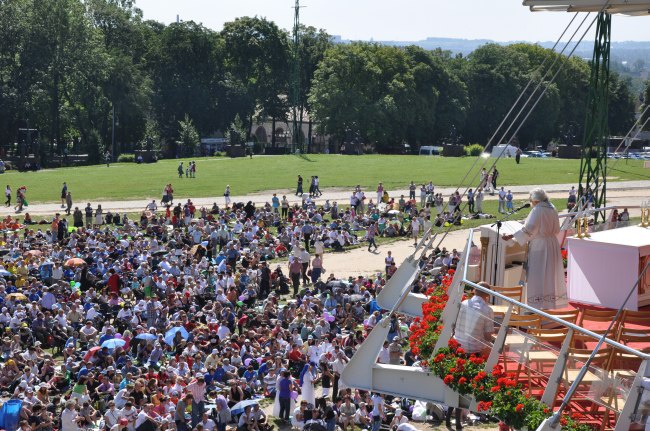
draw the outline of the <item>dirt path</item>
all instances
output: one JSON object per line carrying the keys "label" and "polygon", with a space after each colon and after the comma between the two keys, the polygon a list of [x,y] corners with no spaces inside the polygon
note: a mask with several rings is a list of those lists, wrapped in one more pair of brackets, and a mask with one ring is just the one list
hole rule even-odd
{"label": "dirt path", "polygon": [[[366,246],[340,253],[326,253],[323,264],[327,275],[333,273],[338,277],[359,276],[357,275],[368,276],[384,270],[384,259],[390,249],[395,259],[398,267],[406,257],[414,253],[413,240],[407,240],[401,240],[388,244],[380,245],[377,251],[368,252]],[[626,190],[611,192],[608,199],[608,205],[634,206],[639,205],[644,200],[650,199],[650,189],[644,189]],[[449,250],[455,248],[460,250],[464,248],[469,233],[467,229],[450,232],[441,244]],[[631,217],[640,217],[640,209],[630,209]],[[551,193],[551,198],[559,198],[564,197],[566,193]],[[479,228],[475,228],[475,241],[478,245]],[[489,224],[494,223],[493,219]]]}
{"label": "dirt path", "polygon": [[[414,251],[412,240],[401,240],[389,244],[381,245],[376,252],[369,252],[363,247],[340,253],[326,253],[324,260],[324,266],[327,274],[333,273],[337,276],[344,277],[361,275],[366,276],[382,271],[384,267],[384,259],[388,250],[392,251],[398,265]],[[650,199],[650,181],[628,181],[608,183],[608,205],[637,206]],[[117,201],[106,201],[101,203],[104,211],[136,212],[142,210],[150,200]],[[468,230],[459,230],[449,234],[442,245],[449,249],[462,249],[467,239]],[[30,205],[27,209],[32,215],[48,215],[61,211],[60,205],[50,203]],[[317,199],[317,203],[322,203],[327,199],[348,203],[349,192],[338,190],[324,190],[323,196]],[[543,186],[551,198],[565,198],[571,184],[552,184]],[[270,202],[273,191],[247,196],[234,196],[233,201],[246,201],[251,200],[256,203]],[[522,201],[528,198],[528,192],[533,186],[514,186],[510,188],[516,196],[516,201]],[[216,201],[218,205],[223,205],[223,197],[215,198],[198,198],[193,200],[196,206],[210,206]],[[286,192],[291,202],[298,202],[299,198],[285,190],[276,192],[279,196]],[[406,189],[389,192],[391,196],[408,195]],[[455,189],[449,188],[438,188],[436,192],[442,192],[445,197]],[[0,215],[15,214],[10,208],[1,208]],[[639,209],[630,209],[631,216],[639,216]],[[486,195],[486,200],[493,200],[498,197]],[[366,192],[369,198],[374,197],[374,192]],[[99,202],[92,202],[94,207]],[[86,205],[80,204],[80,208]]]}
{"label": "dirt path", "polygon": [[[614,197],[621,193],[644,198],[636,201],[638,206],[642,200],[650,200],[650,181],[624,181],[608,183],[608,197]],[[142,211],[149,202],[154,198],[159,204],[161,195],[136,200],[114,201],[90,201],[94,208],[101,203],[104,213],[109,210],[130,213]],[[554,198],[564,198],[573,184],[550,184],[546,185],[510,186],[504,185],[506,190],[511,189],[515,197],[515,202],[527,199],[529,190],[535,187],[542,187]],[[232,196],[232,202],[246,202],[250,200],[256,204],[270,203],[274,192],[280,197],[285,194],[293,205],[301,200],[290,190],[273,190],[246,196]],[[339,189],[324,189],[322,196],[316,199],[317,204],[323,204],[326,199],[348,205],[352,188],[347,191]],[[32,215],[48,215],[63,211],[59,203],[35,203],[24,209]],[[208,207],[216,202],[220,207],[224,205],[224,196],[202,198],[191,198],[198,209],[203,206]],[[435,188],[436,193],[441,192],[445,198],[457,189],[451,187]],[[397,198],[401,195],[408,196],[408,190],[389,190],[389,195]],[[0,216],[15,215],[13,208],[1,207]],[[376,202],[376,194],[374,190],[366,190],[366,196]],[[185,202],[189,197],[177,195],[175,201]],[[73,206],[85,207],[87,202],[75,202]],[[498,197],[486,195],[486,200],[494,200]],[[419,200],[419,190],[416,195]]]}

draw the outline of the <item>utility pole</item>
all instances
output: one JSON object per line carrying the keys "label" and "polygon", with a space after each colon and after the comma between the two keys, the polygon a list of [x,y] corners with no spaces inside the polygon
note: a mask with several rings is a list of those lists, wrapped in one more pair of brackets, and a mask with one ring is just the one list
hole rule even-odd
{"label": "utility pole", "polygon": [[298,118],[299,113],[301,85],[300,66],[300,19],[299,15],[301,6],[300,5],[300,0],[295,0],[294,13],[293,44],[292,80],[292,97],[293,135],[294,153],[295,149],[299,149],[301,153],[304,151],[301,133],[301,123]]}
{"label": "utility pole", "polygon": [[114,162],[115,160],[115,124],[115,107],[113,103],[112,108],[112,128],[111,149],[111,158]]}

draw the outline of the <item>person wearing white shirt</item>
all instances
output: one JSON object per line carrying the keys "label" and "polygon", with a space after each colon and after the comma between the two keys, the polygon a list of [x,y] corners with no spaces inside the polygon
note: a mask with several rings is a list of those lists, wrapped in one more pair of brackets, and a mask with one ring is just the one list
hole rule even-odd
{"label": "person wearing white shirt", "polygon": [[52,278],[56,280],[61,280],[63,277],[63,269],[58,265],[54,265],[52,271]]}
{"label": "person wearing white shirt", "polygon": [[133,407],[131,402],[127,401],[124,408],[120,409],[120,419],[126,419],[128,422],[127,427],[128,431],[135,431],[135,422],[137,418],[138,414],[137,410]]}
{"label": "person wearing white shirt", "polygon": [[231,332],[227,325],[225,321],[222,321],[217,331],[217,334],[220,340],[222,341],[227,338],[229,338]]}
{"label": "person wearing white shirt", "polygon": [[138,414],[136,418],[135,425],[136,430],[138,428],[142,425],[148,420],[152,422],[153,423],[155,423],[153,418],[149,416],[148,411],[150,407],[148,406],[150,405],[145,405],[142,409]]}
{"label": "person wearing white shirt", "polygon": [[118,424],[119,416],[119,412],[117,409],[114,401],[110,401],[108,407],[109,407],[104,416],[104,420],[105,424],[109,429]]}
{"label": "person wearing white shirt", "polygon": [[203,427],[203,431],[212,431],[215,429],[216,425],[214,421],[208,416],[208,413],[203,413],[202,419],[200,423]]}
{"label": "person wearing white shirt", "polygon": [[[462,301],[455,329],[455,338],[468,354],[477,353],[487,353],[492,348],[488,342],[494,331],[494,312],[485,300],[490,298],[488,293],[475,289],[474,294],[471,298]],[[481,286],[489,288],[487,283],[481,282]]]}
{"label": "person wearing white shirt", "polygon": [[361,401],[355,415],[354,422],[359,425],[364,429],[371,423],[371,419],[369,414],[366,408],[366,403]]}
{"label": "person wearing white shirt", "polygon": [[404,415],[402,409],[397,409],[395,410],[395,414],[393,420],[391,421],[390,428],[396,427],[400,425],[408,422],[408,418]]}
{"label": "person wearing white shirt", "polygon": [[417,217],[413,217],[411,221],[411,235],[414,240],[414,245],[417,245],[417,238],[419,233],[420,227],[420,223]]}
{"label": "person wearing white shirt", "polygon": [[382,419],[385,417],[384,408],[384,400],[382,395],[375,393],[371,398],[373,404],[372,415],[372,431],[379,431],[381,424]]}
{"label": "person wearing white shirt", "polygon": [[78,431],[79,427],[77,423],[78,414],[74,407],[75,403],[74,401],[69,401],[66,403],[66,407],[61,414],[61,431]]}
{"label": "person wearing white shirt", "polygon": [[41,300],[41,306],[46,309],[51,310],[53,305],[57,303],[56,297],[55,295],[51,293],[49,289],[46,289]]}
{"label": "person wearing white shirt", "polygon": [[383,364],[389,364],[390,360],[389,345],[388,341],[384,341],[383,345],[379,353],[377,358],[377,362]]}
{"label": "person wearing white shirt", "polygon": [[201,242],[203,233],[202,232],[199,228],[195,228],[192,232],[191,234],[194,244],[200,244]]}
{"label": "person wearing white shirt", "polygon": [[239,419],[238,424],[238,430],[243,430],[248,429],[248,426],[253,423],[253,418],[251,412],[251,406],[246,406],[245,409],[244,413],[242,413]]}
{"label": "person wearing white shirt", "polygon": [[501,213],[506,213],[505,209],[506,197],[507,193],[502,186],[498,193],[498,212]]}

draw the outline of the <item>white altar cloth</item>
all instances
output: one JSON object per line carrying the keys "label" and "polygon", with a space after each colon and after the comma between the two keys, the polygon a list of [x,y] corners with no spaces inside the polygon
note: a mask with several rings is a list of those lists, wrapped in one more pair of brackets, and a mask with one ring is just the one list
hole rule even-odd
{"label": "white altar cloth", "polygon": [[[628,227],[592,233],[590,238],[579,239],[574,237],[568,238],[568,294],[569,300],[616,309],[620,307],[638,277],[643,264],[650,258],[650,229],[637,226]],[[650,274],[646,273],[635,294],[630,298],[625,308],[631,310],[636,310],[650,299]]]}

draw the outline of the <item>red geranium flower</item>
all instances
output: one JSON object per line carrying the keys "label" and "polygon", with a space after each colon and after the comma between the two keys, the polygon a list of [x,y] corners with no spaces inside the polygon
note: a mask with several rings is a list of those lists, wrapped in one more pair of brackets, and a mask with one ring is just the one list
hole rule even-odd
{"label": "red geranium flower", "polygon": [[521,412],[524,408],[524,404],[519,403],[518,405],[517,403],[516,409],[515,407],[516,412]]}
{"label": "red geranium flower", "polygon": [[454,380],[454,379],[453,375],[450,374],[446,376],[445,377],[443,380],[446,385],[447,385],[451,384]]}
{"label": "red geranium flower", "polygon": [[464,377],[461,377],[458,381],[459,385],[462,385],[466,383],[467,381],[468,380]]}

